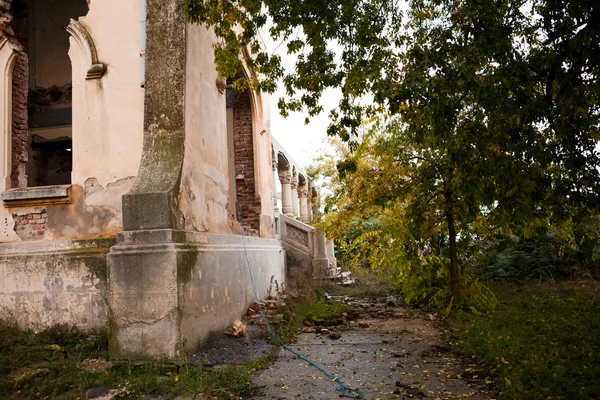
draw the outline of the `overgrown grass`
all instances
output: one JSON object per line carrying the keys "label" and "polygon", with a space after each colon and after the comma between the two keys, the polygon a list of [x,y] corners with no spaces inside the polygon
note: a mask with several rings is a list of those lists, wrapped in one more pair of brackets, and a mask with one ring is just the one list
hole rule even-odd
{"label": "overgrown grass", "polygon": [[288,298],[286,307],[277,311],[283,315],[283,321],[277,324],[275,332],[284,342],[288,342],[293,341],[296,336],[304,326],[304,321],[324,321],[326,326],[327,321],[334,320],[341,317],[343,313],[352,311],[352,307],[343,303],[332,301],[327,301],[323,294],[330,286],[329,285],[311,286],[302,287],[297,294]]}
{"label": "overgrown grass", "polygon": [[[60,325],[36,333],[21,330],[15,325],[0,320],[0,398],[84,398],[87,389],[103,387],[120,390],[120,398],[132,398],[149,394],[162,395],[169,398],[190,393],[200,393],[215,396],[220,399],[232,399],[247,398],[256,394],[257,388],[251,381],[252,373],[266,365],[272,357],[266,356],[245,366],[236,366],[214,369],[176,365],[164,363],[130,364],[117,364],[110,362],[108,355],[108,340],[105,332],[84,333],[73,327]],[[278,311],[284,314],[283,321],[277,325],[277,331],[284,341],[291,341],[303,326],[304,321],[330,320],[341,317],[344,312],[352,311],[350,307],[341,303],[326,301],[318,291],[311,287],[287,302],[288,306]]]}
{"label": "overgrown grass", "polygon": [[600,399],[600,286],[591,280],[559,284],[537,284],[514,288],[503,286],[495,288],[501,305],[489,315],[472,315],[462,314],[457,316],[457,340],[456,350],[462,355],[474,355],[497,370],[502,399]]}
{"label": "overgrown grass", "polygon": [[250,378],[252,372],[266,364],[270,358],[265,357],[248,365],[209,370],[199,367],[178,366],[166,364],[116,365],[108,362],[108,346],[106,334],[102,332],[86,334],[72,327],[61,325],[36,333],[21,330],[13,324],[0,321],[0,398],[83,398],[86,390],[90,388],[103,387],[120,390],[121,398],[130,398],[145,394],[161,394],[168,398],[187,393],[201,393],[213,395],[220,399],[229,399],[252,396],[257,391]]}
{"label": "overgrown grass", "polygon": [[374,279],[372,281],[358,280],[353,284],[349,285],[329,284],[324,286],[320,291],[325,292],[333,296],[353,296],[357,297],[372,296],[387,296],[400,293],[400,290],[392,285],[383,281],[379,282]]}

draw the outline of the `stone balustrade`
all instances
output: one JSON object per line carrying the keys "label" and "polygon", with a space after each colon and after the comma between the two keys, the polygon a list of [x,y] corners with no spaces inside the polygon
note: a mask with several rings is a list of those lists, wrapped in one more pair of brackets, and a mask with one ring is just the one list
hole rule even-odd
{"label": "stone balustrade", "polygon": [[288,285],[293,285],[304,279],[327,279],[332,277],[332,271],[336,271],[337,263],[334,252],[333,242],[317,232],[311,224],[320,212],[320,195],[316,185],[310,179],[305,171],[276,140],[272,138],[273,148],[273,170],[275,193],[277,193],[277,179],[281,185],[280,197],[281,201],[281,207],[279,211],[278,202],[279,196],[274,195],[275,215],[275,232],[282,241],[286,254],[288,278]]}

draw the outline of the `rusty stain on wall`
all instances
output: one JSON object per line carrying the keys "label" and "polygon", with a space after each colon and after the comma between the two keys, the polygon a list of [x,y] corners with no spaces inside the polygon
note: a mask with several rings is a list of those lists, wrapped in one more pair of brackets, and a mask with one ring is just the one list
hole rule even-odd
{"label": "rusty stain on wall", "polygon": [[107,184],[106,188],[94,178],[89,178],[85,183],[85,189],[79,185],[70,186],[70,204],[51,204],[40,206],[9,208],[6,216],[3,216],[3,236],[9,235],[11,229],[22,241],[43,240],[87,239],[95,238],[111,237],[122,230],[122,218],[121,203],[122,195],[129,190],[135,179],[134,177],[127,177],[114,182]]}

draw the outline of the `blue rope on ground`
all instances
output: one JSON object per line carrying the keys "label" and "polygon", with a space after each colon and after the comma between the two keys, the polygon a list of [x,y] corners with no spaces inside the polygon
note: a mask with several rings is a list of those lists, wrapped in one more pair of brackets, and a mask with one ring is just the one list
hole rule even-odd
{"label": "blue rope on ground", "polygon": [[274,332],[272,330],[268,320],[263,312],[253,276],[245,240],[245,236],[243,226],[237,194],[237,188],[234,182],[234,187],[236,195],[236,205],[238,221],[240,225],[241,234],[246,261],[251,282],[255,298],[259,308],[260,315],[260,319],[264,320],[267,330],[272,337],[277,342],[286,350],[315,368],[329,378],[332,382],[336,382],[339,386],[336,390],[340,392],[341,396],[346,398],[357,399],[363,398],[363,393],[358,389],[345,385],[339,377],[328,372],[314,362],[287,346],[279,336]]}

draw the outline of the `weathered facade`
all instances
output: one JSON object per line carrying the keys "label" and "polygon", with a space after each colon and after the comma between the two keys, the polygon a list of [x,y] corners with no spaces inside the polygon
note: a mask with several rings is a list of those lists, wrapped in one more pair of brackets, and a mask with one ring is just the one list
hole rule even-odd
{"label": "weathered facade", "polygon": [[[308,224],[317,208],[318,193],[299,166],[270,137],[268,98],[253,92],[234,92],[217,74],[213,62],[213,34],[202,27],[186,24],[182,0],[0,0],[0,290],[0,318],[13,318],[23,327],[39,328],[59,323],[74,324],[84,329],[109,328],[111,356],[122,359],[175,358],[198,345],[211,331],[223,329],[242,314],[253,297],[244,248],[260,295],[265,295],[271,281],[287,282],[286,258],[290,270],[320,276],[335,259],[328,255],[324,236],[316,235]],[[283,216],[278,212],[275,180],[282,182]],[[245,234],[244,246],[237,217],[238,208]]]}

